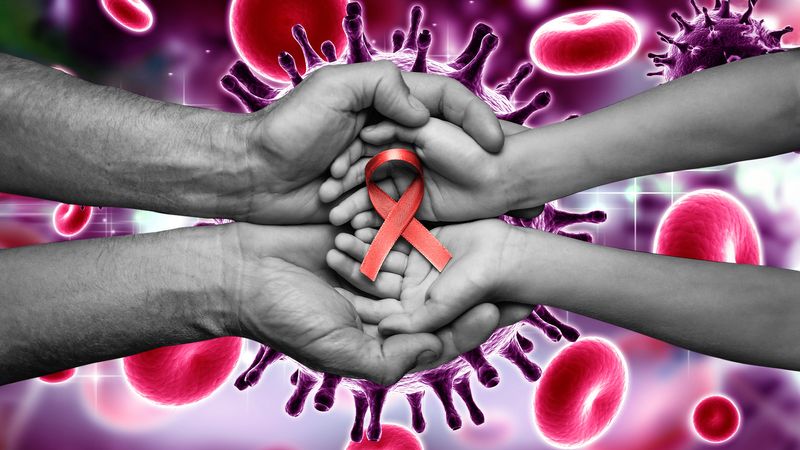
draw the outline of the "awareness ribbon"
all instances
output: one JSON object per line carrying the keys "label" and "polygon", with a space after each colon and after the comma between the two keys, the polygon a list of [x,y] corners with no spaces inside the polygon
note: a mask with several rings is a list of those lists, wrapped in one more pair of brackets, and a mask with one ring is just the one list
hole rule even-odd
{"label": "awareness ribbon", "polygon": [[[368,250],[359,270],[371,280],[375,280],[382,264],[397,240],[402,236],[441,272],[452,257],[448,250],[414,217],[421,204],[424,194],[422,163],[414,152],[403,149],[390,149],[377,154],[368,162],[365,171],[368,194],[375,209],[384,221]],[[400,161],[411,165],[418,174],[408,188],[397,201],[384,192],[371,178],[379,166],[394,161]]]}

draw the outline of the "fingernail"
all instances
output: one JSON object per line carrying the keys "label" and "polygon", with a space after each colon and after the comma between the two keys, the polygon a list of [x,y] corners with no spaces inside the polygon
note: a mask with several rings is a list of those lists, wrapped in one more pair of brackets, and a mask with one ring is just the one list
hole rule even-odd
{"label": "fingernail", "polygon": [[418,356],[417,361],[417,365],[427,365],[432,363],[438,359],[438,355],[434,352],[430,350],[425,350]]}

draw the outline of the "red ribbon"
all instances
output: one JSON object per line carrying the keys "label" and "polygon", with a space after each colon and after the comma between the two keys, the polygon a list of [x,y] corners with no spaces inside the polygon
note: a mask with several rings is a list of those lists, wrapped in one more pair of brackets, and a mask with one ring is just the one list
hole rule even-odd
{"label": "red ribbon", "polygon": [[[368,250],[359,271],[374,282],[385,259],[400,236],[404,238],[424,256],[428,259],[437,270],[442,271],[452,257],[448,250],[414,217],[421,204],[424,194],[424,186],[422,164],[415,152],[403,149],[390,149],[377,154],[368,163],[365,170],[368,193],[373,206],[384,221]],[[418,174],[397,202],[375,184],[372,177],[377,168],[391,161],[400,161],[411,165]]]}

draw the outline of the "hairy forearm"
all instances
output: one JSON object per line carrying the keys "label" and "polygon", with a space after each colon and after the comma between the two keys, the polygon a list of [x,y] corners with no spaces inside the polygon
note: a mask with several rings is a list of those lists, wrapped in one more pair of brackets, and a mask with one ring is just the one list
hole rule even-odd
{"label": "hairy forearm", "polygon": [[505,294],[514,301],[531,303],[534,291],[537,299],[550,299],[552,305],[642,333],[697,352],[738,362],[796,370],[800,370],[800,349],[797,345],[800,335],[797,325],[800,320],[800,301],[796,298],[800,288],[800,272],[759,266],[728,264],[670,257],[602,247],[534,231],[537,244],[526,250],[523,243],[519,250],[519,258],[536,255],[536,273],[531,273],[531,264],[516,264],[503,282]]}
{"label": "hairy forearm", "polygon": [[244,193],[240,181],[244,181],[245,161],[236,145],[238,121],[234,115],[166,103],[138,96],[116,88],[95,85],[35,63],[0,54],[0,191],[82,205],[128,207],[202,217],[231,217],[243,213]]}
{"label": "hairy forearm", "polygon": [[228,284],[220,257],[225,227],[202,227],[147,235],[66,242],[0,251],[0,343],[0,385],[94,362],[126,356],[161,346],[204,340],[228,334],[236,326],[224,287]]}
{"label": "hairy forearm", "polygon": [[509,138],[506,147],[512,159],[507,165],[519,175],[516,179],[528,203],[542,203],[593,187],[637,176],[712,166],[776,155],[800,149],[800,49],[748,59],[701,71],[667,83],[611,106],[575,119],[536,129]]}

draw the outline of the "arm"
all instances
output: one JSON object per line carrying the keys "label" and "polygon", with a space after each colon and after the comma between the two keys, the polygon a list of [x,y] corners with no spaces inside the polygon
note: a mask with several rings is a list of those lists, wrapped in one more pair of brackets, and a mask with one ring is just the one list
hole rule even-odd
{"label": "arm", "polygon": [[[800,273],[776,268],[711,262],[640,253],[598,246],[535,230],[513,228],[494,219],[440,228],[437,237],[453,252],[454,258],[440,275],[424,259],[413,253],[407,258],[404,281],[410,294],[416,292],[414,307],[387,317],[380,322],[380,330],[386,334],[418,332],[437,329],[477,305],[486,302],[554,306],[639,332],[700,353],[744,363],[800,370],[799,328],[800,308],[797,293],[800,288]],[[427,274],[423,283],[407,277],[411,269]],[[389,258],[398,258],[394,251]]]}
{"label": "arm", "polygon": [[513,200],[523,207],[530,207],[593,187],[637,176],[719,165],[781,154],[800,149],[800,50],[789,51],[756,57],[701,71],[670,82],[606,108],[571,120],[507,137],[503,155],[510,157],[504,166],[518,175],[508,178],[515,183],[511,190],[521,195]]}
{"label": "arm", "polygon": [[230,114],[170,104],[137,96],[112,87],[97,86],[34,63],[0,54],[0,191],[78,204],[137,208],[198,217],[220,217],[269,224],[323,222],[328,209],[318,199],[317,190],[333,159],[347,149],[370,115],[376,114],[409,126],[422,126],[433,113],[462,126],[487,148],[500,149],[504,136],[491,110],[457,82],[443,77],[421,74],[403,74],[390,62],[325,67],[314,72],[290,93],[263,110],[252,114]]}
{"label": "arm", "polygon": [[221,265],[213,262],[222,252],[223,235],[218,227],[202,227],[163,233],[108,239],[84,240],[20,248],[0,251],[0,307],[2,318],[0,322],[0,385],[94,362],[126,356],[157,347],[209,339],[229,334],[234,329],[235,317],[226,299],[226,282]]}

